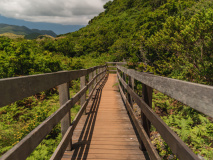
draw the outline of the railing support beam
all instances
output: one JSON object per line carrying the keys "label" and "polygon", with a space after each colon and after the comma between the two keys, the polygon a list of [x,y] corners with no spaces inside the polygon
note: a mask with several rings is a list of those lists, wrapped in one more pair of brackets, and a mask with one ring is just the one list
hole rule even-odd
{"label": "railing support beam", "polygon": [[[143,99],[148,106],[152,109],[152,94],[153,90],[152,88],[148,86],[143,84],[142,87],[142,93]],[[142,124],[145,130],[146,131],[148,136],[150,137],[150,130],[151,124],[149,120],[148,120],[144,114],[142,114]]]}
{"label": "railing support beam", "polygon": [[[122,77],[125,82],[126,82],[126,75],[123,71],[122,73]],[[122,87],[124,94],[126,94],[126,92],[124,86]]]}
{"label": "railing support beam", "polygon": [[[130,87],[131,88],[134,90],[134,78],[128,75],[128,80],[129,78],[128,84]],[[128,98],[127,96],[130,106],[131,104],[132,109],[133,107],[133,100],[129,93],[127,94]]]}
{"label": "railing support beam", "polygon": [[[69,90],[69,83],[66,83],[59,85],[59,89],[58,87],[59,93],[59,97],[60,107],[61,107],[70,99]],[[70,126],[71,125],[71,121],[70,114],[71,116],[70,110],[64,117],[61,121],[61,127],[62,137],[64,136],[67,130]],[[70,139],[70,141],[68,145],[66,150],[71,150],[72,146],[72,139]]]}
{"label": "railing support beam", "polygon": [[[80,88],[83,89],[84,88],[86,84],[86,80],[85,76],[81,76],[83,77],[80,77]],[[81,107],[82,107],[86,100],[86,93],[84,93],[81,98],[80,101],[80,103]],[[85,113],[86,115],[86,111],[85,109]]]}
{"label": "railing support beam", "polygon": [[[145,103],[151,108],[152,108],[152,95],[153,89],[150,87],[144,84],[142,84],[142,97]],[[150,122],[142,111],[141,112],[141,121],[142,125],[148,136],[150,139],[150,132],[151,124]],[[142,144],[140,147],[142,151],[146,150],[145,146]]]}
{"label": "railing support beam", "polygon": [[[94,70],[93,73],[93,78],[96,76],[97,72],[97,70]],[[93,85],[94,87],[97,81],[97,79],[95,79]]]}
{"label": "railing support beam", "polygon": [[[89,74],[89,83],[93,78],[93,72],[92,72],[90,73]],[[93,86],[92,84],[89,88],[89,94],[90,94],[93,88]]]}

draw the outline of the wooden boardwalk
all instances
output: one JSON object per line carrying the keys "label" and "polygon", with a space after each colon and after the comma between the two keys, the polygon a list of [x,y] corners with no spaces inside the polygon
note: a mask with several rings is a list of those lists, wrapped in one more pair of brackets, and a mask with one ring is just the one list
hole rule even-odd
{"label": "wooden boardwalk", "polygon": [[73,151],[66,151],[62,159],[64,160],[87,159],[138,159],[136,160],[142,159],[142,160],[146,159],[143,153],[139,148],[139,143],[131,122],[128,115],[125,107],[123,103],[117,86],[113,86],[117,82],[116,74],[109,74],[107,82],[100,86],[100,90],[98,90],[89,104],[87,108],[87,114],[83,115],[73,134]]}

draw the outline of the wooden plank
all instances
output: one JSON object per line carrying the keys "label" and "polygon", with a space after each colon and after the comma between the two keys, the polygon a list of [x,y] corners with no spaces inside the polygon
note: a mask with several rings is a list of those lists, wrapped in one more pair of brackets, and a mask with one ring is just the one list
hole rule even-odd
{"label": "wooden plank", "polygon": [[172,131],[160,117],[155,113],[152,110],[134,91],[128,86],[120,76],[118,73],[119,79],[124,87],[125,87],[135,101],[149,120],[154,126],[158,131],[169,146],[174,154],[180,159],[191,159],[200,160],[177,135],[174,131]]}
{"label": "wooden plank", "polygon": [[[132,76],[127,75],[128,77],[128,84],[130,87],[131,88],[134,90],[134,78],[130,77]],[[129,103],[132,108],[133,106],[133,100],[129,93],[127,93],[127,98]]]}
{"label": "wooden plank", "polygon": [[[74,150],[64,153],[63,159],[97,158],[106,159],[145,159],[144,153],[139,149],[139,143],[136,135],[128,115],[117,88],[117,86],[112,86],[115,84],[116,76],[115,74],[111,74],[101,93],[99,98],[93,99],[94,105],[91,105],[91,110],[87,111],[87,115],[83,115],[76,128],[73,134],[75,138]],[[100,103],[98,102],[100,98]]]}
{"label": "wooden plank", "polygon": [[106,64],[110,64],[119,65],[126,65],[128,63],[124,62],[106,62]]}
{"label": "wooden plank", "polygon": [[64,71],[51,73],[35,75],[19,77],[0,79],[0,107],[2,107],[9,104],[22,99],[33,95],[45,90],[55,87],[59,85],[84,76],[98,68],[102,68],[106,66],[97,66],[99,67],[94,67],[89,69],[85,69],[76,71]]}
{"label": "wooden plank", "polygon": [[[69,90],[69,83],[65,83],[58,86],[60,87],[58,87],[59,93],[59,97],[60,107],[64,107],[62,106],[70,99]],[[70,126],[71,125],[70,110],[69,110],[66,115],[62,118],[61,123],[61,129],[62,137],[63,137]],[[72,142],[70,141],[67,147],[67,150],[71,150],[71,148]]]}
{"label": "wooden plank", "polygon": [[124,102],[130,115],[133,122],[139,134],[140,138],[141,139],[149,154],[149,157],[153,160],[159,160],[161,159],[150,140],[149,135],[148,136],[144,128],[139,124],[141,122],[138,122],[137,118],[136,118],[133,110],[130,104],[126,98],[123,91],[122,90],[120,84],[119,86],[120,92]]}
{"label": "wooden plank", "polygon": [[[123,152],[125,151],[120,150],[119,154],[117,153],[105,153],[99,154],[101,153],[97,154],[99,153],[88,154],[88,153],[87,149],[86,151],[82,153],[84,154],[78,154],[73,156],[73,159],[78,160],[84,160],[88,159],[99,160],[107,159],[114,160],[146,160],[146,159],[143,154],[137,153],[139,154],[134,154]],[[64,157],[63,160],[70,160],[70,158],[72,155],[72,154],[68,152],[69,153],[64,153],[66,154],[64,155],[68,157]]]}
{"label": "wooden plank", "polygon": [[[93,73],[93,78],[96,77],[97,72],[96,74],[96,72],[98,71],[94,70]],[[94,87],[97,81],[96,78],[93,83],[93,85]]]}
{"label": "wooden plank", "polygon": [[203,85],[179,80],[163,77],[140,72],[134,70],[130,70],[118,65],[117,64],[117,68],[123,72],[133,77],[137,80],[173,98],[191,107],[196,110],[209,116],[213,118],[213,108],[213,86]]}
{"label": "wooden plank", "polygon": [[[144,101],[150,108],[151,110],[152,108],[152,97],[153,89],[150,87],[144,84],[142,84],[142,97]],[[144,128],[148,136],[149,138],[150,136],[150,132],[151,124],[150,122],[146,117],[142,111],[141,112],[141,121],[142,125]]]}
{"label": "wooden plank", "polygon": [[[104,77],[104,75],[97,83],[94,88],[90,94],[88,99],[86,100],[84,104],[79,111],[74,120],[72,124],[72,126],[70,126],[65,135],[62,139],[60,143],[56,149],[54,153],[50,159],[52,160],[56,160],[61,159],[61,158],[63,155],[64,151],[65,151],[68,144],[69,140],[72,136],[73,132],[81,117],[86,108],[88,103],[92,96],[94,91],[96,90],[96,88],[100,82],[101,82]],[[92,84],[92,80],[90,83]],[[101,74],[100,72],[99,74]]]}
{"label": "wooden plank", "polygon": [[116,65],[114,66],[108,66],[108,68],[117,68]]}
{"label": "wooden plank", "polygon": [[[89,83],[93,78],[93,72],[92,72],[90,73],[89,74]],[[92,84],[89,88],[89,92],[90,94],[93,88],[93,85]]]}
{"label": "wooden plank", "polygon": [[[97,69],[97,74],[100,75],[100,68]],[[97,79],[98,82],[100,80],[100,76],[98,76]]]}
{"label": "wooden plank", "polygon": [[[80,87],[81,89],[85,87],[86,83],[86,79],[85,76],[81,76],[83,77],[80,77]],[[80,99],[80,104],[82,108],[86,100],[86,92],[85,92]],[[85,114],[86,114],[86,113],[85,112]]]}

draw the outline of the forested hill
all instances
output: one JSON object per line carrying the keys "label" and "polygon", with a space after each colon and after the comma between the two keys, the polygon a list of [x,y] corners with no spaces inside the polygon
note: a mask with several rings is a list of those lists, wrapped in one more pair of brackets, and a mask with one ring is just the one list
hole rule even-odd
{"label": "forested hill", "polygon": [[0,34],[7,33],[12,33],[18,35],[27,35],[34,34],[36,33],[42,35],[46,35],[44,34],[49,35],[54,37],[58,36],[52,31],[50,30],[42,30],[34,29],[30,29],[24,26],[11,25],[5,24],[0,23]]}
{"label": "forested hill", "polygon": [[[0,77],[7,77],[16,75],[31,74],[49,71],[48,72],[71,68],[67,60],[62,61],[51,56],[51,61],[57,64],[55,68],[53,65],[42,65],[41,57],[49,55],[55,55],[55,57],[81,57],[77,66],[73,61],[71,69],[80,69],[84,64],[82,56],[88,56],[95,63],[86,65],[89,67],[105,61],[125,61],[129,62],[130,67],[145,71],[149,71],[163,76],[211,85],[213,84],[213,56],[212,52],[213,48],[213,0],[116,0],[107,2],[104,6],[105,11],[92,19],[87,26],[78,31],[62,35],[55,39],[47,39],[40,41],[32,41],[18,40],[15,46],[10,43],[11,40],[0,39],[4,44],[0,45],[0,62],[1,66]],[[26,59],[33,59],[30,61],[20,60],[20,66],[14,63],[14,67],[19,68],[16,72],[13,65],[5,65],[13,63],[10,57],[19,56],[15,59],[23,58],[26,52]],[[135,62],[144,62],[137,66]],[[37,63],[42,66],[39,67],[35,65]],[[22,50],[18,49],[22,46]],[[11,71],[7,70],[11,67]]]}
{"label": "forested hill", "polygon": [[113,61],[121,61],[123,60],[135,62],[139,61],[144,63],[139,67],[144,70],[154,71],[158,74],[180,79],[184,79],[195,82],[213,84],[213,58],[212,54],[213,44],[212,30],[213,26],[213,0],[127,0],[114,0],[113,2],[109,1],[104,6],[105,12],[101,13],[90,21],[88,26],[85,27],[76,32],[67,34],[67,38],[72,42],[68,44],[72,44],[66,53],[70,56],[79,56],[83,54],[90,54],[97,56],[106,53],[111,54]]}

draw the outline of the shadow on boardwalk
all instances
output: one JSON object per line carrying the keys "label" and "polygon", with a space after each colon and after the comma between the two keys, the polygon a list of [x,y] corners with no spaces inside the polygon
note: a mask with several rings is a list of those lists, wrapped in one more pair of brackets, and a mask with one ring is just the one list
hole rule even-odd
{"label": "shadow on boardwalk", "polygon": [[73,144],[74,153],[73,154],[71,160],[80,159],[87,159],[88,154],[92,137],[96,120],[97,115],[99,107],[100,102],[101,100],[102,90],[107,81],[108,77],[108,75],[106,76],[104,80],[96,91],[96,92],[93,98],[93,102],[91,106],[90,110],[87,114],[87,118],[84,125],[81,133],[77,143]]}
{"label": "shadow on boardwalk", "polygon": [[93,99],[89,103],[87,110],[87,115],[83,115],[76,128],[72,137],[73,143],[73,151],[66,151],[63,156],[62,160],[91,159],[109,159],[144,160],[148,159],[145,152],[142,152],[139,148],[139,142],[134,128],[128,115],[117,86],[115,86],[117,79],[116,74],[109,74],[103,81],[99,87],[93,95]]}

